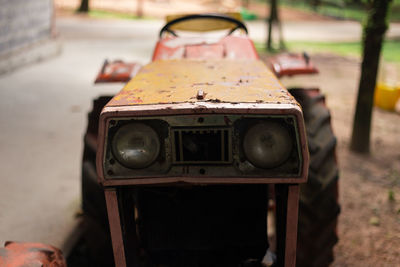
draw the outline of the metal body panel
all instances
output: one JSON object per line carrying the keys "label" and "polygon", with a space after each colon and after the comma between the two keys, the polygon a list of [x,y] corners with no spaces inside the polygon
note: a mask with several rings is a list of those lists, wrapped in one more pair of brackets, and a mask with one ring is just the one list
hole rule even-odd
{"label": "metal body panel", "polygon": [[186,51],[195,48],[200,48],[203,50],[203,54],[201,54],[201,58],[206,59],[215,59],[215,53],[210,53],[206,50],[212,50],[216,46],[223,48],[223,58],[232,59],[250,59],[254,60],[259,58],[253,43],[247,36],[234,36],[231,35],[223,37],[206,36],[186,37],[166,37],[159,40],[156,45],[152,60],[154,61],[158,60],[192,58],[200,58],[198,54],[194,57],[194,55]]}
{"label": "metal body panel", "polygon": [[129,179],[105,179],[103,164],[104,160],[105,146],[101,145],[98,147],[97,160],[97,170],[99,177],[99,182],[106,186],[152,184],[174,184],[178,183],[201,184],[217,184],[270,183],[301,183],[306,182],[308,171],[309,158],[302,112],[297,103],[287,104],[246,103],[237,104],[229,103],[199,102],[197,103],[165,104],[153,105],[117,106],[109,106],[103,109],[100,119],[99,132],[99,144],[105,144],[107,136],[106,135],[110,120],[117,117],[122,118],[146,117],[157,116],[190,115],[225,114],[234,114],[291,115],[295,117],[299,131],[299,141],[302,158],[302,166],[300,176],[295,178],[285,177],[259,177],[255,178],[249,177],[207,177],[207,175],[189,176],[181,176],[176,177],[156,175],[152,177]]}
{"label": "metal body panel", "polygon": [[278,77],[287,76],[299,75],[304,74],[317,74],[318,70],[310,60],[309,56],[304,52],[303,55],[290,53],[288,54],[280,54],[269,59],[269,64],[272,70]]}
{"label": "metal body panel", "polygon": [[47,245],[40,243],[31,243],[9,242],[9,241],[5,243],[5,247],[0,249],[0,266],[6,267],[37,266],[46,266],[67,267],[65,260],[61,251],[53,246]]}
{"label": "metal body panel", "polygon": [[110,62],[106,59],[101,69],[95,80],[95,83],[102,83],[123,82],[127,82],[133,77],[134,77],[141,67],[141,64],[138,63],[126,62],[119,60],[117,60]]}
{"label": "metal body panel", "polygon": [[286,229],[285,252],[285,267],[295,266],[296,264],[297,235],[298,219],[299,200],[300,194],[300,187],[298,184],[288,185],[288,193],[286,217]]}
{"label": "metal body panel", "polygon": [[124,245],[122,232],[121,225],[120,210],[119,210],[117,193],[115,188],[108,188],[104,190],[106,202],[110,228],[111,235],[113,248],[115,265],[118,267],[126,267],[125,249]]}
{"label": "metal body panel", "polygon": [[[104,185],[166,184],[177,183],[208,184],[241,183],[301,183],[306,181],[308,165],[308,154],[303,117],[301,107],[262,62],[257,60],[160,60],[146,65],[105,107],[100,115],[99,138],[99,144],[97,156],[97,169],[100,181]],[[242,115],[286,115],[295,117],[296,119],[301,157],[301,173],[295,176],[285,177],[270,175],[256,178],[233,173],[227,177],[201,175],[197,175],[191,172],[186,175],[182,172],[178,175],[174,174],[166,175],[161,173],[144,177],[131,177],[135,179],[107,179],[103,166],[106,152],[105,147],[110,120],[117,119],[149,118],[159,116],[171,116],[194,115],[205,116],[213,114]]]}
{"label": "metal body panel", "polygon": [[287,104],[298,105],[295,100],[261,61],[254,60],[166,60],[153,62],[143,67],[137,75],[108,103],[106,107],[156,104],[171,103],[183,103],[188,102],[193,103],[198,102],[200,90],[202,93],[202,101],[230,103],[254,103]]}
{"label": "metal body panel", "polygon": [[[137,179],[149,177],[194,176],[201,174],[206,177],[236,177],[259,178],[297,178],[301,175],[302,158],[296,118],[291,115],[229,114],[220,114],[186,115],[133,117],[113,117],[109,124],[103,163],[103,167],[106,179]],[[292,146],[290,160],[276,167],[266,169],[258,168],[250,163],[245,157],[241,144],[245,133],[250,125],[261,121],[274,121],[281,124],[286,124],[286,128],[294,141]],[[122,165],[113,153],[111,142],[115,137],[116,131],[124,125],[143,122],[156,130],[160,143],[160,153],[152,163],[144,168],[135,169]],[[197,143],[196,148],[206,153],[195,156],[188,151],[183,144],[183,140],[189,141],[187,136],[192,134],[197,136],[191,141]],[[200,145],[202,136],[212,146]],[[211,140],[209,134],[215,136]]]}

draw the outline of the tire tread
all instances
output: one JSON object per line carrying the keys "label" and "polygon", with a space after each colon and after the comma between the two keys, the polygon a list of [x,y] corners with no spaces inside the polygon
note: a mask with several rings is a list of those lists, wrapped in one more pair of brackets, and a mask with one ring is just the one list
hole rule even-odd
{"label": "tire tread", "polygon": [[303,107],[303,113],[306,127],[310,157],[310,167],[309,171],[308,182],[301,186],[299,209],[298,243],[297,250],[297,266],[318,267],[328,266],[334,259],[333,249],[338,240],[336,228],[340,209],[337,192],[339,175],[335,152],[337,141],[331,126],[331,115],[325,104],[325,98],[318,90],[314,89],[309,90],[299,88],[289,89],[289,91]]}

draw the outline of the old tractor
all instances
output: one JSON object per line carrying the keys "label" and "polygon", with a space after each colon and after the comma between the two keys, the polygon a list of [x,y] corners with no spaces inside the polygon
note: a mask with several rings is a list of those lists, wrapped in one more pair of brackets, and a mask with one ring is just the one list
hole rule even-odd
{"label": "old tractor", "polygon": [[143,66],[121,62],[105,62],[97,81],[129,81],[117,95],[100,97],[94,101],[85,136],[82,169],[82,193],[84,215],[88,226],[78,244],[68,259],[69,266],[166,266],[170,267],[213,266],[327,266],[333,259],[333,247],[337,241],[336,228],[339,211],[338,198],[338,172],[335,155],[336,140],[330,125],[330,114],[318,89],[285,89],[276,76],[317,73],[308,56],[287,54],[271,58],[267,65],[261,61],[242,21],[234,14],[201,14],[169,17],[165,26],[161,30],[151,63]]}

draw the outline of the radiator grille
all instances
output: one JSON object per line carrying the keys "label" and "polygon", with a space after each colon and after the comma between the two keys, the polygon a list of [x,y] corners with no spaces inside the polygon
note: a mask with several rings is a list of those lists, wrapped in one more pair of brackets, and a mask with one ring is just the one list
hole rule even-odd
{"label": "radiator grille", "polygon": [[232,159],[231,128],[216,128],[172,128],[173,146],[174,149],[173,154],[173,162],[176,164],[226,164],[231,163]]}

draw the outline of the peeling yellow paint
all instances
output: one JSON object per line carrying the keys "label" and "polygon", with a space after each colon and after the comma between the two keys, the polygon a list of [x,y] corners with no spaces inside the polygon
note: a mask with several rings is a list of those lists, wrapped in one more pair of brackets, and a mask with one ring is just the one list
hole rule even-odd
{"label": "peeling yellow paint", "polygon": [[[140,71],[110,102],[107,106],[118,106],[152,104],[165,103],[177,103],[207,101],[230,103],[285,103],[289,104],[296,103],[294,99],[262,62],[258,60],[230,60],[226,59],[214,60],[181,60],[162,60],[153,62],[143,67]],[[197,96],[200,90],[203,96],[201,99]]]}

